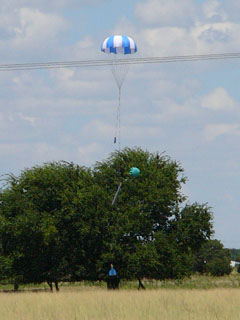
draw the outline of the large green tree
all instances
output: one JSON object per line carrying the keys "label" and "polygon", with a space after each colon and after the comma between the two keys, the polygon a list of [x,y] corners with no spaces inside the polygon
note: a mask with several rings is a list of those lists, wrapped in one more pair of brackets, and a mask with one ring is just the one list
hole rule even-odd
{"label": "large green tree", "polygon": [[[182,186],[186,181],[181,165],[164,154],[153,153],[137,148],[126,148],[121,151],[116,151],[106,160],[98,163],[91,169],[64,162],[54,162],[24,170],[18,177],[8,176],[7,187],[0,193],[0,234],[1,250],[0,255],[4,261],[5,269],[15,282],[40,282],[45,281],[58,283],[60,280],[71,281],[86,279],[90,280],[105,279],[110,262],[114,264],[123,279],[136,279],[149,278],[161,279],[168,278],[179,278],[189,274],[192,270],[195,253],[213,232],[210,209],[206,205],[192,204],[185,204],[186,199],[182,192]],[[138,177],[132,177],[129,173],[130,167],[137,167],[142,171]],[[111,203],[120,182],[122,187],[114,205]]]}
{"label": "large green tree", "polygon": [[[107,217],[108,227],[108,232],[105,236],[105,249],[99,261],[100,270],[111,262],[115,263],[121,276],[128,279],[135,278],[139,279],[148,277],[161,278],[178,278],[191,273],[194,259],[193,254],[205,240],[209,239],[212,233],[212,217],[209,208],[205,205],[200,205],[196,203],[192,205],[184,205],[186,199],[181,191],[182,185],[186,180],[182,168],[179,163],[162,154],[146,152],[141,149],[131,149],[127,148],[119,152],[115,152],[107,160],[97,164],[94,169],[94,177],[97,185],[101,187],[104,193],[98,210],[102,211],[102,215]],[[142,173],[137,177],[129,176],[130,167],[138,167]],[[113,207],[111,203],[119,183],[122,183],[122,188]]]}
{"label": "large green tree", "polygon": [[[51,163],[24,170],[19,177],[9,176],[7,180],[8,184],[6,189],[1,194],[0,210],[1,218],[1,230],[0,234],[2,246],[2,250],[6,259],[12,262],[12,273],[17,282],[38,282],[47,281],[51,284],[53,281],[57,284],[59,280],[69,279],[80,276],[79,271],[83,272],[85,255],[82,248],[83,235],[84,231],[88,234],[89,227],[84,224],[83,212],[85,208],[80,206],[82,200],[88,192],[88,186],[91,185],[92,178],[90,170],[72,164],[72,163],[61,162],[59,163]],[[78,205],[76,210],[75,202]]]}

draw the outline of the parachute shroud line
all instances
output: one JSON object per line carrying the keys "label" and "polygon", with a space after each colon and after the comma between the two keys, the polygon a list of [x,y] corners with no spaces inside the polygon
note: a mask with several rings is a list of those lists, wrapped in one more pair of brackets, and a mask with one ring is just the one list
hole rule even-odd
{"label": "parachute shroud line", "polygon": [[112,207],[114,205],[120,191],[122,186],[122,182],[121,181],[116,192],[114,198],[112,202]]}

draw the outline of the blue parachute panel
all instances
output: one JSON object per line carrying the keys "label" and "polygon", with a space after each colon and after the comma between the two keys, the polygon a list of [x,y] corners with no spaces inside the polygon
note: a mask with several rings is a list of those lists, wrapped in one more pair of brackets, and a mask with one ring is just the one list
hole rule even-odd
{"label": "blue parachute panel", "polygon": [[134,40],[131,38],[127,36],[121,35],[113,35],[105,39],[101,47],[101,51],[106,52],[104,53],[109,53],[120,54],[118,53],[127,54],[132,54],[137,52],[137,46]]}

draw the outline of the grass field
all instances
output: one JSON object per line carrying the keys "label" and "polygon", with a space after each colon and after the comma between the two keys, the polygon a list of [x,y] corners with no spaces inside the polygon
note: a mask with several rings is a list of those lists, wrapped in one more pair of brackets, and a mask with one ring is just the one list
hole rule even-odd
{"label": "grass field", "polygon": [[99,288],[90,287],[86,288],[65,288],[59,293],[50,293],[46,292],[38,293],[0,293],[0,320],[89,320],[141,320],[164,319],[169,320],[194,319],[198,320],[215,319],[240,319],[240,289],[210,289],[206,290],[200,289],[156,289],[143,291],[131,290],[109,291]]}
{"label": "grass field", "polygon": [[[208,289],[227,288],[231,288],[240,289],[240,274],[235,269],[231,274],[226,276],[220,277],[216,277],[204,275],[194,275],[188,278],[181,280],[165,280],[161,281],[149,280],[144,280],[143,282],[147,290],[148,289]],[[90,287],[99,288],[106,288],[106,283],[102,281],[93,283],[85,281],[78,283],[59,283],[60,287],[60,290],[70,287],[76,289],[82,289]],[[38,285],[31,284],[29,285],[20,285],[20,291],[26,291],[38,288],[42,290],[49,290],[49,286],[45,283]],[[138,281],[124,281],[122,280],[120,284],[121,290],[136,289],[138,288]],[[13,290],[13,284],[0,284],[0,292],[6,290]]]}
{"label": "grass field", "polygon": [[[105,282],[101,282],[94,285],[90,283],[61,284],[59,293],[51,293],[47,291],[47,285],[43,284],[39,287],[40,291],[36,292],[30,292],[34,287],[32,284],[25,287],[21,286],[19,293],[10,292],[12,293],[0,292],[0,320],[112,320],[147,320],[158,319],[175,320],[188,319],[193,320],[232,319],[230,320],[240,319],[240,274],[233,272],[230,276],[220,277],[201,276],[197,275],[185,279],[181,281],[172,280],[162,281],[144,281],[147,290],[137,291],[137,282],[121,282],[121,289],[117,291],[107,291]],[[12,286],[0,286],[0,289],[12,289]]]}

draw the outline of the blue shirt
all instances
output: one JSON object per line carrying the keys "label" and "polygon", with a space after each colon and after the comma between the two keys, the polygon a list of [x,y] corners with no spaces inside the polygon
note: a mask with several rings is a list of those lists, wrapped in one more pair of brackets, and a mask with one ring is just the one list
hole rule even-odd
{"label": "blue shirt", "polygon": [[113,268],[112,267],[109,271],[109,276],[116,276],[117,274],[116,270]]}

